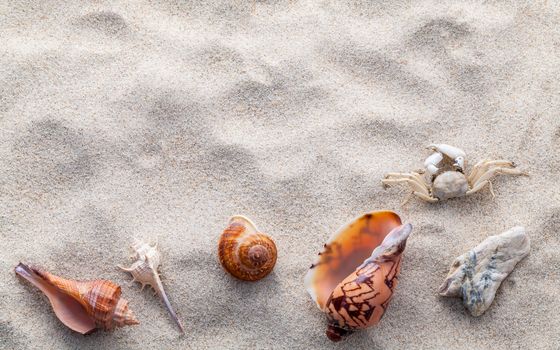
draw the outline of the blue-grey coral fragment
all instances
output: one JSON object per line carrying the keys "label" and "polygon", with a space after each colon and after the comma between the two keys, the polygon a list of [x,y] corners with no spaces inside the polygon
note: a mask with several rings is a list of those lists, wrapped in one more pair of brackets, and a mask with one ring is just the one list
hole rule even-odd
{"label": "blue-grey coral fragment", "polygon": [[523,227],[515,227],[499,235],[489,237],[475,248],[455,259],[446,278],[439,291],[440,295],[452,297],[461,297],[465,306],[473,316],[481,316],[491,304],[502,281],[506,278],[516,265],[520,261],[530,252],[530,242]]}

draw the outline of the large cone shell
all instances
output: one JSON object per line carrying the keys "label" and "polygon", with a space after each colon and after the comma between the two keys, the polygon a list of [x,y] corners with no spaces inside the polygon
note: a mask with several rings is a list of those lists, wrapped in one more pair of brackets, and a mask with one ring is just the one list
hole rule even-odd
{"label": "large cone shell", "polygon": [[327,302],[325,311],[331,323],[345,329],[359,329],[373,326],[379,322],[387,308],[398,282],[398,278],[400,271],[402,254],[405,248],[406,240],[411,230],[411,224],[398,227],[391,231],[390,238],[391,242],[384,242],[387,246],[379,251],[380,255],[374,254],[340,283],[336,286]]}
{"label": "large cone shell", "polygon": [[378,211],[364,214],[338,230],[327,242],[316,263],[312,265],[305,278],[305,285],[307,290],[320,309],[325,311],[326,304],[336,286],[352,274],[367,259],[371,256],[372,252],[394,228],[401,225],[400,217],[396,213],[389,211]]}

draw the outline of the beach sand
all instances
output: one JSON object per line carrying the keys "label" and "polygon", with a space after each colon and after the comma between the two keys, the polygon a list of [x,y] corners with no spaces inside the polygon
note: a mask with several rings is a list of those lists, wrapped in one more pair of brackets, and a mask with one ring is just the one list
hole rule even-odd
{"label": "beach sand", "polygon": [[[0,349],[189,349],[216,348],[355,349],[560,349],[560,114],[560,5],[553,1],[443,1],[257,1],[160,1],[113,2],[103,1],[4,1],[0,6]],[[304,290],[303,277],[322,246],[335,230],[363,212],[392,209],[415,226],[405,251],[400,282],[387,313],[377,327],[354,334],[341,343],[333,344],[325,337],[326,319]],[[58,322],[46,298],[33,286],[16,278],[13,269],[20,261],[40,265],[55,274],[78,279],[105,278],[119,283],[141,325],[83,337]],[[420,169],[430,143],[448,143],[466,150],[470,164],[485,158],[514,160],[530,177],[501,176],[494,179],[495,200],[486,189],[471,197],[432,204],[415,199],[401,208],[407,187],[382,188],[380,181],[386,172]],[[470,316],[459,299],[440,298],[437,293],[453,259],[485,239],[517,225],[525,226],[532,242],[531,252],[503,283],[491,308],[480,318]],[[223,271],[217,260],[217,239],[232,214],[245,214],[276,240],[279,254],[275,272],[255,284],[237,281]],[[169,297],[186,327],[182,337],[161,302],[114,266],[129,263],[129,247],[135,237],[158,243],[163,256],[161,274]]]}

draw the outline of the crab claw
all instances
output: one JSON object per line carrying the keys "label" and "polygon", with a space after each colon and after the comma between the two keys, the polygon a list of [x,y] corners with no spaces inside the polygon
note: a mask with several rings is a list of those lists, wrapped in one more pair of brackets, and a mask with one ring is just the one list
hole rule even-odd
{"label": "crab claw", "polygon": [[462,150],[456,147],[445,144],[430,144],[427,148],[441,153],[449,157],[450,158],[455,160],[459,157],[463,157],[463,160],[466,156],[466,153]]}
{"label": "crab claw", "polygon": [[465,164],[466,153],[462,150],[456,147],[445,144],[431,144],[427,147],[435,152],[439,152],[455,161],[453,165],[457,168],[457,170],[462,172],[464,168]]}
{"label": "crab claw", "polygon": [[455,162],[453,165],[458,171],[463,172],[464,169],[464,165],[465,161],[464,157],[460,156],[456,158],[455,157]]}
{"label": "crab claw", "polygon": [[439,152],[436,151],[436,152],[431,155],[427,157],[424,163],[424,166],[428,172],[432,175],[436,174],[437,173],[439,169],[437,166],[443,159],[443,155]]}

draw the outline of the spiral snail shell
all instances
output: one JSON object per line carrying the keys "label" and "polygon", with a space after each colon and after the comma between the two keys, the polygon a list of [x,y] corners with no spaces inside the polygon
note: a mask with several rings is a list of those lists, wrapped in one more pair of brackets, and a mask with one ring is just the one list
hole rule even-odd
{"label": "spiral snail shell", "polygon": [[388,211],[381,211],[368,213],[359,217],[335,233],[324,247],[316,263],[312,265],[305,278],[306,289],[319,308],[326,314],[329,322],[326,334],[331,341],[338,341],[355,330],[374,326],[379,322],[387,308],[398,282],[402,255],[412,228],[410,224],[402,225],[399,217],[396,213]]}
{"label": "spiral snail shell", "polygon": [[16,274],[22,277],[40,289],[48,298],[56,315],[62,323],[74,331],[84,334],[92,333],[97,329],[110,330],[122,326],[139,324],[128,307],[128,300],[121,298],[121,287],[112,282],[106,280],[78,281],[66,279],[51,274],[40,268],[19,263],[15,269]]}
{"label": "spiral snail shell", "polygon": [[272,271],[275,265],[277,258],[277,249],[275,244],[271,237],[258,231],[254,223],[249,219],[241,215],[237,215],[230,218],[228,225],[221,235],[219,241],[218,255],[220,262],[224,269],[235,277],[242,280],[249,281],[254,281],[262,279]]}

